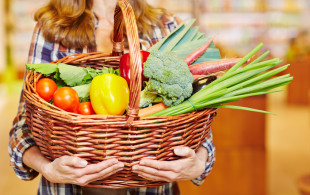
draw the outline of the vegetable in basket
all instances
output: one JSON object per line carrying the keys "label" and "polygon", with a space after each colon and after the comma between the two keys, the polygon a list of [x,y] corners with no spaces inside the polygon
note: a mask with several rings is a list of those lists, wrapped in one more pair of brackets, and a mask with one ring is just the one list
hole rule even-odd
{"label": "vegetable in basket", "polygon": [[139,110],[139,117],[146,117],[154,113],[158,112],[167,108],[167,106],[162,102],[160,102],[160,103],[152,105],[153,106],[146,107]]}
{"label": "vegetable in basket", "polygon": [[120,76],[113,74],[109,73],[105,73],[97,76],[91,81],[90,92],[90,98],[92,106],[96,114],[111,115],[123,115],[125,111],[129,102],[129,89],[126,80]]}
{"label": "vegetable in basket", "polygon": [[215,46],[212,38],[206,38],[203,33],[199,32],[199,27],[197,26],[192,27],[196,20],[194,19],[188,21],[184,21],[179,24],[177,28],[163,39],[158,42],[147,50],[152,53],[154,51],[172,52],[180,58],[185,60],[189,64],[193,64],[201,62],[216,60],[221,59],[221,56],[219,51]]}
{"label": "vegetable in basket", "polygon": [[55,91],[53,98],[53,101],[54,105],[66,111],[70,112],[77,113],[78,108],[79,104],[79,97],[76,91],[70,87],[61,87]]}
{"label": "vegetable in basket", "polygon": [[[120,71],[120,76],[122,76],[127,82],[129,87],[130,85],[130,55],[129,53],[125,53],[127,54],[122,55],[120,59],[119,69]],[[143,64],[147,59],[150,53],[147,51],[140,50],[141,56],[141,64],[143,67]],[[147,78],[144,77],[143,72],[143,68],[142,66],[141,79],[142,77],[142,82],[147,81]]]}
{"label": "vegetable in basket", "polygon": [[238,62],[242,58],[223,58],[223,59],[212,61],[208,61],[199,63],[189,66],[190,72],[194,75],[209,75],[218,72],[226,70],[230,68]]}
{"label": "vegetable in basket", "polygon": [[191,96],[192,90],[193,75],[191,74],[187,65],[185,61],[179,58],[172,53],[168,53],[160,51],[153,51],[149,56],[143,67],[144,71],[144,76],[150,79],[146,82],[145,91],[153,93],[163,98],[163,101],[166,106],[171,106],[179,104],[189,97]]}
{"label": "vegetable in basket", "polygon": [[192,94],[196,93],[197,92],[202,89],[202,88],[206,86],[217,79],[217,76],[213,75],[208,75],[206,76],[205,76],[195,79],[192,85],[193,86],[193,90]]}
{"label": "vegetable in basket", "polygon": [[141,92],[140,96],[140,100],[139,107],[142,108],[149,107],[151,105],[162,102],[163,100],[163,98],[159,96],[158,96],[157,92],[154,92],[150,91],[146,88],[144,88]]}
{"label": "vegetable in basket", "polygon": [[52,79],[46,78],[40,78],[36,85],[36,91],[41,98],[48,102],[52,99],[54,94],[57,89],[57,85]]}
{"label": "vegetable in basket", "polygon": [[87,115],[91,115],[95,114],[95,112],[92,107],[91,102],[83,102],[81,103],[80,103],[77,110],[78,112],[78,114]]}

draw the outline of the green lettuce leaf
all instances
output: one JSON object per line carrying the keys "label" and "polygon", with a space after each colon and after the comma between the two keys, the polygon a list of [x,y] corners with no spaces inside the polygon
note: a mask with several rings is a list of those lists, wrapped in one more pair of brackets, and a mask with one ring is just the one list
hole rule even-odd
{"label": "green lettuce leaf", "polygon": [[85,77],[88,75],[84,68],[82,67],[74,66],[61,63],[59,64],[58,65],[59,72],[60,74],[60,78],[69,86],[75,86],[83,84],[85,84],[84,76]]}
{"label": "green lettuce leaf", "polygon": [[77,92],[79,97],[82,98],[88,98],[90,95],[90,86],[91,84],[89,83],[87,84],[81,85],[73,87],[72,88]]}
{"label": "green lettuce leaf", "polygon": [[51,63],[43,63],[41,64],[26,64],[27,70],[33,70],[37,72],[41,73],[46,76],[49,76],[54,73],[58,72],[58,68],[57,64]]}
{"label": "green lettuce leaf", "polygon": [[28,70],[33,70],[43,74],[47,77],[53,74],[53,78],[56,83],[58,87],[67,86],[73,87],[76,86],[83,85],[91,83],[92,79],[96,76],[106,73],[110,73],[118,75],[120,75],[119,69],[108,68],[106,67],[102,67],[102,69],[96,69],[89,67],[80,67],[72,65],[70,65],[62,63],[57,64],[51,63],[43,63],[41,64],[27,64],[26,66]]}

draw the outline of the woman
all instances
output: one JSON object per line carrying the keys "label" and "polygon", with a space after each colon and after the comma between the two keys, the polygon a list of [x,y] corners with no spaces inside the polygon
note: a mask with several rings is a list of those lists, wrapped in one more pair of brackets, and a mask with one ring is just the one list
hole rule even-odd
{"label": "woman", "polygon": [[[166,181],[170,183],[160,187],[149,188],[147,187],[118,190],[94,189],[82,187],[93,181],[107,177],[123,169],[124,164],[116,159],[112,159],[95,164],[89,164],[84,160],[78,157],[64,156],[51,161],[45,158],[40,152],[34,141],[30,131],[25,123],[25,103],[21,97],[18,113],[14,121],[10,136],[9,151],[11,158],[11,165],[14,169],[18,177],[24,180],[31,180],[41,173],[42,177],[39,185],[38,194],[82,194],[100,193],[93,190],[98,190],[102,193],[147,194],[178,194],[177,180],[191,180],[195,185],[200,185],[213,166],[214,158],[214,149],[211,133],[197,153],[186,147],[179,147],[174,150],[175,154],[181,156],[181,160],[171,161],[161,161],[143,159],[139,164],[133,167],[133,171],[146,179]],[[38,24],[35,28],[30,49],[28,63],[39,63],[50,62],[64,57],[71,54],[92,51],[111,52],[113,44],[111,39],[113,32],[114,12],[117,0],[51,0],[48,4],[37,11],[34,17]],[[131,0],[131,4],[135,11],[141,44],[141,49],[146,49],[173,30],[180,20],[161,9],[156,9],[147,4],[144,0]]]}

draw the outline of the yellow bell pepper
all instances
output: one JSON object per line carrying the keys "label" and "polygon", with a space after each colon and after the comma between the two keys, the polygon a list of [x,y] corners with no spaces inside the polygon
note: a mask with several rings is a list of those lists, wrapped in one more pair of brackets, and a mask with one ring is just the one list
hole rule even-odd
{"label": "yellow bell pepper", "polygon": [[92,106],[96,114],[111,115],[123,115],[128,105],[129,101],[129,88],[127,83],[125,79],[120,76],[113,74],[108,73],[104,73],[104,74],[96,76],[91,82],[90,91],[90,98]]}

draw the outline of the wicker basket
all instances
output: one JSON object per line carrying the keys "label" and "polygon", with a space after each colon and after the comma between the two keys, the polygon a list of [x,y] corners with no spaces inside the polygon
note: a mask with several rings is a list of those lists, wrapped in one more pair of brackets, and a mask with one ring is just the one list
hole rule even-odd
{"label": "wicker basket", "polygon": [[96,163],[114,157],[125,163],[125,169],[107,178],[92,183],[87,186],[102,188],[123,188],[153,186],[160,186],[167,182],[150,181],[143,179],[131,171],[131,167],[139,162],[139,160],[145,157],[151,157],[158,160],[174,160],[178,158],[173,152],[173,148],[177,146],[188,146],[195,150],[201,146],[207,135],[214,117],[216,113],[216,109],[207,109],[177,116],[167,117],[138,117],[141,85],[141,80],[139,72],[141,72],[139,41],[135,19],[132,9],[126,0],[120,0],[115,12],[115,28],[114,41],[118,43],[114,45],[113,54],[97,53],[75,54],[56,61],[56,63],[65,63],[79,66],[96,68],[109,67],[117,67],[119,63],[119,55],[123,52],[121,44],[123,31],[122,29],[124,17],[126,26],[130,55],[132,56],[131,69],[131,82],[129,106],[126,115],[120,116],[90,115],[81,115],[67,112],[48,103],[38,96],[36,92],[36,82],[43,76],[34,71],[29,71],[27,74],[24,87],[24,95],[26,102],[27,123],[32,132],[33,136],[43,155],[52,160],[61,156],[66,155],[81,157],[91,163]]}

